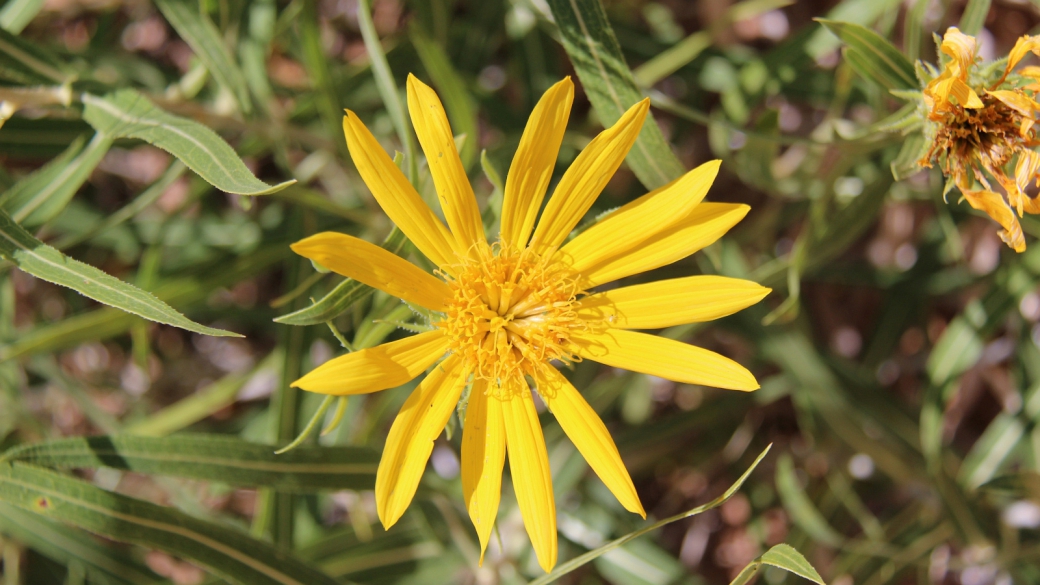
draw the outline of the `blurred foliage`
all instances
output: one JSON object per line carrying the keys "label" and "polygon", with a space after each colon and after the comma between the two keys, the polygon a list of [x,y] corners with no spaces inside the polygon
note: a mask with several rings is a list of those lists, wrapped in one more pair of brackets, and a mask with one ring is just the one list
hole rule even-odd
{"label": "blurred foliage", "polygon": [[[1040,245],[1018,255],[1004,248],[988,219],[963,204],[944,203],[942,174],[911,165],[924,144],[892,90],[918,90],[915,61],[936,62],[932,36],[953,25],[979,37],[986,62],[999,57],[1040,22],[1038,3],[978,0],[695,0],[199,0],[134,1],[8,0],[0,9],[0,382],[0,555],[4,583],[507,583],[544,582],[641,584],[785,582],[819,579],[838,585],[896,583],[1036,583],[1040,572]],[[540,574],[507,482],[496,535],[482,568],[458,485],[458,420],[450,421],[410,512],[388,533],[377,524],[370,487],[383,438],[409,387],[332,403],[292,390],[287,383],[345,348],[367,347],[399,334],[414,316],[406,306],[291,255],[287,244],[319,230],[344,231],[421,261],[374,203],[351,165],[340,127],[343,107],[358,111],[430,203],[436,198],[402,105],[402,82],[410,71],[432,84],[443,99],[489,227],[498,222],[502,180],[535,99],[561,76],[576,75],[578,92],[557,171],[630,103],[649,94],[655,119],[589,215],[590,221],[709,158],[724,160],[709,200],[752,204],[752,213],[728,237],[694,257],[629,281],[710,273],[753,279],[776,290],[766,302],[709,326],[682,326],[660,332],[730,355],[753,370],[763,387],[751,395],[683,385],[581,362],[568,375],[612,430],[649,515],[647,523],[623,511],[548,415],[543,417],[558,505],[561,564],[550,577]],[[273,454],[306,430],[324,428],[284,455]],[[1026,238],[1040,236],[1040,220],[1025,217]]]}

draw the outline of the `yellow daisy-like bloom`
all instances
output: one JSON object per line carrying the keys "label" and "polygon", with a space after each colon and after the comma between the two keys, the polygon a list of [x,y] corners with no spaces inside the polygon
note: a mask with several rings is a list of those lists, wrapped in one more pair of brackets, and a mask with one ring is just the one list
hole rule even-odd
{"label": "yellow daisy-like bloom", "polygon": [[557,558],[556,517],[548,458],[529,381],[582,455],[625,508],[646,517],[633,483],[602,420],[552,363],[587,359],[680,382],[749,391],[759,387],[754,377],[738,363],[710,351],[633,330],[661,328],[723,317],[761,300],[770,290],[752,282],[715,276],[696,276],[594,292],[594,287],[674,262],[714,242],[749,211],[746,205],[701,202],[718,171],[718,162],[709,163],[617,210],[567,243],[567,237],[617,170],[640,131],[650,104],[644,99],[588,144],[563,176],[535,225],[553,171],[574,95],[569,77],[550,88],[535,107],[506,178],[499,240],[489,245],[474,195],[456,149],[443,106],[432,89],[410,75],[407,90],[409,112],[427,161],[448,227],[441,222],[354,113],[348,111],[343,123],[349,150],[361,176],[382,208],[423,254],[439,266],[438,278],[380,247],[348,235],[325,232],[293,244],[293,251],[337,272],[439,314],[433,330],[333,359],[293,383],[304,390],[335,395],[363,394],[399,386],[432,369],[407,400],[391,427],[377,473],[375,491],[379,518],[386,529],[396,523],[411,502],[434,444],[468,385],[470,389],[463,425],[461,476],[466,505],[484,553],[498,512],[504,461],[508,458],[519,508],[541,566],[550,571]]}
{"label": "yellow daisy-like bloom", "polygon": [[[1016,213],[1040,213],[1040,201],[1026,195],[1024,190],[1034,178],[1039,182],[1040,156],[1033,149],[1040,144],[1035,127],[1040,106],[1035,100],[1040,87],[1040,67],[1025,67],[1013,75],[1013,69],[1030,52],[1040,55],[1040,36],[1020,37],[1009,55],[1002,77],[987,87],[980,82],[973,86],[976,58],[976,40],[951,27],[942,38],[941,51],[950,57],[943,72],[928,84],[923,92],[930,119],[934,124],[935,136],[931,148],[919,164],[930,167],[935,162],[941,162],[944,174],[952,180],[972,207],[986,213],[1003,227],[1000,237],[1019,253],[1027,248]],[[991,178],[1003,189],[1005,197],[993,189]]]}

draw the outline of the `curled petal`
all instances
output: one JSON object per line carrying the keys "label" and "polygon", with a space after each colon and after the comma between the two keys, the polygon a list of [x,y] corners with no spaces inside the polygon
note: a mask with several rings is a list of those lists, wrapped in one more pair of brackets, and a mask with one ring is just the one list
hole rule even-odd
{"label": "curled petal", "polygon": [[1003,229],[998,234],[1005,243],[1017,252],[1023,252],[1027,248],[1021,228],[1013,210],[998,193],[989,190],[971,191],[962,191],[964,197],[973,208],[984,212],[1001,225]]}

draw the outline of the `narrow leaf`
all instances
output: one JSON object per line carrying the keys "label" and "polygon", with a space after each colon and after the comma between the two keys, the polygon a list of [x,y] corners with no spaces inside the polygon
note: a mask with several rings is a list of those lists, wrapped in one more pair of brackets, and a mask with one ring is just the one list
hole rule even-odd
{"label": "narrow leaf", "polygon": [[838,37],[846,46],[846,58],[851,66],[866,78],[888,89],[917,89],[918,86],[912,63],[896,48],[888,41],[872,30],[858,24],[822,19],[816,19],[828,30]]}
{"label": "narrow leaf", "polygon": [[0,27],[9,32],[15,34],[20,33],[25,27],[39,12],[44,4],[44,0],[9,0],[0,11]]}
{"label": "narrow leaf", "polygon": [[184,41],[189,45],[216,80],[233,94],[243,112],[250,113],[252,106],[245,77],[234,61],[224,41],[220,32],[206,14],[198,12],[199,3],[186,0],[156,0],[156,5]]}
{"label": "narrow leaf", "polygon": [[[564,46],[597,114],[605,127],[615,123],[627,109],[643,97],[636,85],[633,75],[626,63],[600,0],[547,0],[559,28]],[[647,189],[655,189],[682,175],[684,168],[663,136],[652,115],[648,115],[638,139],[626,159],[636,176]]]}
{"label": "narrow leaf", "polygon": [[319,570],[269,544],[228,528],[203,521],[171,508],[104,491],[88,483],[41,468],[21,463],[0,465],[0,500],[43,517],[81,528],[112,539],[158,549],[191,560],[230,582],[247,585],[334,585],[336,581]]}
{"label": "narrow leaf", "polygon": [[11,218],[29,228],[40,226],[60,213],[88,178],[94,169],[111,147],[112,139],[99,131],[84,148],[82,140],[75,141],[66,151],[44,166],[23,178],[0,196],[0,208],[10,214]]}
{"label": "narrow leaf", "polygon": [[88,582],[124,585],[154,585],[158,576],[128,554],[113,547],[105,546],[88,533],[78,530],[71,530],[65,525],[6,503],[0,503],[0,531],[6,536],[12,537],[41,554],[62,564],[78,562],[85,566]]}
{"label": "narrow leaf", "polygon": [[844,539],[830,526],[811,500],[805,493],[795,474],[793,463],[790,456],[785,454],[779,458],[776,473],[776,486],[784,507],[796,525],[815,540],[834,547],[840,546]]}
{"label": "narrow leaf", "polygon": [[962,15],[959,28],[965,34],[974,36],[979,34],[983,27],[987,16],[991,7],[992,0],[969,0]]}
{"label": "narrow leaf", "polygon": [[7,452],[3,458],[9,461],[21,461],[47,467],[66,468],[94,468],[102,466],[143,473],[216,481],[242,486],[275,488],[280,491],[303,492],[342,489],[372,489],[379,457],[377,452],[361,447],[300,447],[280,455],[275,454],[274,447],[225,436],[184,433],[161,438],[130,435],[79,437],[17,447]]}
{"label": "narrow leaf", "polygon": [[36,44],[30,43],[18,37],[0,26],[0,77],[23,85],[65,83],[71,81],[74,77],[59,59]]}
{"label": "narrow leaf", "polygon": [[114,138],[135,138],[143,140],[174,155],[208,182],[225,192],[246,195],[266,195],[280,190],[296,182],[292,179],[272,187],[256,179],[228,144],[210,129],[194,121],[170,114],[156,107],[141,94],[131,89],[124,89],[102,96],[83,94],[84,119],[98,130]]}
{"label": "narrow leaf", "polygon": [[238,334],[208,327],[195,323],[151,294],[88,265],[70,258],[38,240],[14,221],[4,212],[0,210],[0,255],[24,271],[46,281],[68,287],[94,300],[153,321],[170,325],[206,335],[225,336],[239,336]]}
{"label": "narrow leaf", "polygon": [[751,465],[723,494],[707,503],[682,513],[664,519],[614,540],[600,547],[559,565],[553,571],[530,582],[529,585],[544,585],[554,581],[608,552],[615,549],[632,540],[673,522],[697,515],[721,505],[736,493],[761,461],[768,453],[772,445],[769,445],[755,460]]}

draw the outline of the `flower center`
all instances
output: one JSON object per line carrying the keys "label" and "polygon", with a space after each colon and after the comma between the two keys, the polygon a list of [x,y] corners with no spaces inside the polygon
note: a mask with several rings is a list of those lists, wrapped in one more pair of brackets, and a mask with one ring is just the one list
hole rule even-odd
{"label": "flower center", "polygon": [[987,170],[993,172],[1010,162],[1016,153],[1032,146],[1033,139],[1022,130],[1026,117],[988,94],[981,94],[984,107],[977,109],[957,108],[940,116],[936,135],[930,151],[919,163],[923,166],[929,166],[942,158],[943,169],[946,173],[970,182],[974,174],[970,172],[974,167],[976,158],[980,158]]}
{"label": "flower center", "polygon": [[455,276],[447,281],[454,294],[444,319],[436,324],[450,336],[452,350],[471,366],[475,377],[497,383],[513,376],[532,373],[535,363],[551,360],[577,361],[577,357],[566,349],[571,331],[584,325],[575,312],[577,297],[583,293],[570,272],[565,266],[542,258],[529,249],[518,251],[497,243],[492,247],[482,246],[477,256],[454,268]]}

